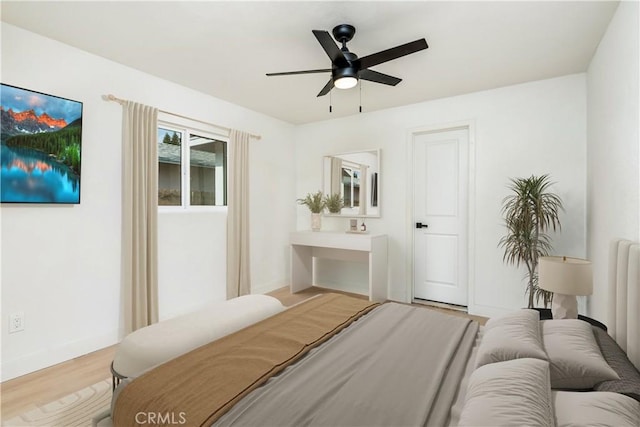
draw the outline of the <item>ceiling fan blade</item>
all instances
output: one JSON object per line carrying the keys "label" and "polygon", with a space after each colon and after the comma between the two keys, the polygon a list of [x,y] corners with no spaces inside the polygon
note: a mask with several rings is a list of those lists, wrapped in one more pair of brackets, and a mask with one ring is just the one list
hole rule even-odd
{"label": "ceiling fan blade", "polygon": [[306,74],[319,73],[330,72],[333,70],[329,69],[318,69],[314,70],[309,70],[297,71],[285,72],[271,73],[267,73],[266,76],[276,76],[289,75]]}
{"label": "ceiling fan blade", "polygon": [[318,94],[317,97],[323,96],[327,94],[333,89],[334,85],[333,78],[330,78],[328,82]]}
{"label": "ceiling fan blade", "polygon": [[425,38],[398,46],[363,57],[359,59],[360,67],[362,69],[368,68],[391,60],[423,50],[428,48]]}
{"label": "ceiling fan blade", "polygon": [[322,47],[329,57],[331,59],[332,63],[339,67],[345,67],[350,66],[342,51],[338,47],[331,36],[327,31],[316,30],[312,30],[313,33]]}
{"label": "ceiling fan blade", "polygon": [[387,85],[395,86],[402,81],[402,79],[368,69],[364,69],[359,72],[360,79],[370,81]]}

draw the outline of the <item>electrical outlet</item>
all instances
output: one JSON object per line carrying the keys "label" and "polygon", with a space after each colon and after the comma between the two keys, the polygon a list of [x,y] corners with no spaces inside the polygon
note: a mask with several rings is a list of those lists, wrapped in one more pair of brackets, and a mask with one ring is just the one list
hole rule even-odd
{"label": "electrical outlet", "polygon": [[13,333],[23,331],[24,329],[24,313],[20,312],[16,313],[14,313],[9,316],[9,333]]}

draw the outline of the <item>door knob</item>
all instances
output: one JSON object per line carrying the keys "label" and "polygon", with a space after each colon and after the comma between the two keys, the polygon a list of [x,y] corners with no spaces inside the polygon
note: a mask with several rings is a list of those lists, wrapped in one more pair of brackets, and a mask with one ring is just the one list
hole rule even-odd
{"label": "door knob", "polygon": [[424,224],[420,222],[417,222],[416,224],[416,228],[428,228],[428,224]]}

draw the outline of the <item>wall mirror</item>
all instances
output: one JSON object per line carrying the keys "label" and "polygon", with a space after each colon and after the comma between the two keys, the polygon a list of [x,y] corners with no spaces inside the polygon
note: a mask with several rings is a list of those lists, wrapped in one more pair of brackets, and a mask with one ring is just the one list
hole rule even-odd
{"label": "wall mirror", "polygon": [[323,156],[323,192],[327,195],[339,193],[342,198],[345,206],[340,213],[333,213],[325,212],[325,215],[334,216],[357,217],[380,217],[381,208],[380,203],[380,149],[369,150]]}

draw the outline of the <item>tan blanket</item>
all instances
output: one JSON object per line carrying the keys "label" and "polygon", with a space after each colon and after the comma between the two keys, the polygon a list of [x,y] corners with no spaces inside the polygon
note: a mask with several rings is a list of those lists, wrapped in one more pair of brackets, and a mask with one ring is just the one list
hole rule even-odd
{"label": "tan blanket", "polygon": [[116,400],[113,415],[114,425],[120,427],[144,424],[171,425],[178,423],[194,426],[210,425],[243,397],[289,365],[375,307],[377,303],[336,294],[326,294],[310,300],[256,324],[172,360],[146,373],[125,387]]}

